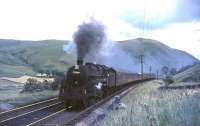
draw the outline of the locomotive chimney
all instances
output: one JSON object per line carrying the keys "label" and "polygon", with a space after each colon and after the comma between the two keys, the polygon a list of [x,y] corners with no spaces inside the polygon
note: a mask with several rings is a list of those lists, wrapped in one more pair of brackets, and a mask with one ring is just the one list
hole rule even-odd
{"label": "locomotive chimney", "polygon": [[77,65],[83,65],[83,60],[82,59],[78,59],[77,61]]}

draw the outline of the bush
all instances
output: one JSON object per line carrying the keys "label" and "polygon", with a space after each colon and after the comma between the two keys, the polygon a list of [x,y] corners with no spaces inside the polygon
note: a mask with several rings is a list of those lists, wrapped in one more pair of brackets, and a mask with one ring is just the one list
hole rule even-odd
{"label": "bush", "polygon": [[60,78],[55,78],[55,81],[51,82],[48,82],[46,79],[45,81],[41,83],[42,82],[37,81],[37,79],[29,78],[24,86],[23,91],[22,89],[21,93],[28,92],[42,91],[45,90],[58,90],[60,88],[61,82]]}
{"label": "bush", "polygon": [[51,83],[52,90],[58,90],[59,89],[61,84],[61,80],[59,78],[55,78],[55,81]]}
{"label": "bush", "polygon": [[166,86],[170,85],[170,84],[174,83],[174,80],[172,76],[167,76],[162,80],[164,81]]}
{"label": "bush", "polygon": [[30,78],[28,78],[26,84],[25,83],[24,88],[21,92],[21,93],[26,92],[40,91],[44,89],[40,82],[39,83],[36,79]]}

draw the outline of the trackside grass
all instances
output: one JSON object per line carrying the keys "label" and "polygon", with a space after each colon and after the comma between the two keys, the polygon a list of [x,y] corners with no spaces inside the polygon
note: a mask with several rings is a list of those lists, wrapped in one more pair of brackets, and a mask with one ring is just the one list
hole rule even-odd
{"label": "trackside grass", "polygon": [[158,87],[164,82],[155,80],[155,81],[146,82],[144,85],[142,85],[135,89],[121,100],[127,105],[127,108],[122,110],[111,111],[104,120],[100,122],[100,125],[105,126],[199,126],[200,124],[200,89],[195,89],[191,90],[187,89],[181,90],[159,90]]}
{"label": "trackside grass", "polygon": [[23,89],[24,84],[21,84],[9,81],[0,79],[0,110],[2,104],[10,104],[15,106],[22,105],[37,101],[51,97],[58,96],[59,91],[57,89],[56,91],[50,90],[44,90],[39,92],[25,93],[20,93]]}

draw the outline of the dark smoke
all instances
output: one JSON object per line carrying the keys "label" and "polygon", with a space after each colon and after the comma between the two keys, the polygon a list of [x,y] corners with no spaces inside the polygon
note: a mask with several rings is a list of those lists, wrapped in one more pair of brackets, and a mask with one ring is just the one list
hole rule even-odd
{"label": "dark smoke", "polygon": [[112,67],[117,70],[120,71],[132,72],[135,70],[134,65],[134,63],[132,59],[116,42],[108,41],[106,36],[105,29],[104,25],[101,23],[95,20],[91,20],[90,22],[84,23],[80,25],[79,26],[77,32],[74,33],[73,40],[74,42],[72,42],[65,46],[64,45],[64,50],[69,53],[73,52],[74,51],[70,48],[75,48],[74,43],[76,44],[76,49],[77,55],[78,61],[90,62],[99,64],[103,64],[107,66]]}
{"label": "dark smoke", "polygon": [[77,32],[76,31],[73,37],[75,44],[76,42],[78,56],[78,60],[84,60],[88,54],[98,53],[101,47],[103,42],[105,41],[106,37],[104,25],[99,22],[95,20],[91,20],[90,22],[79,25]]}

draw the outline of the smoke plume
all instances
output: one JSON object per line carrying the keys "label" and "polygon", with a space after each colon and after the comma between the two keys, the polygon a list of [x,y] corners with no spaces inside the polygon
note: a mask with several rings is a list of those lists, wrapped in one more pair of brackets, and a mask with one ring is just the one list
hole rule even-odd
{"label": "smoke plume", "polygon": [[103,64],[113,68],[119,71],[134,72],[135,68],[134,67],[134,62],[130,56],[125,52],[117,42],[108,41],[106,35],[104,25],[99,22],[95,20],[91,20],[90,22],[84,23],[80,25],[79,25],[78,29],[74,34],[73,38],[73,42],[69,42],[68,44],[63,46],[63,49],[69,54],[74,54],[76,51],[78,60],[82,60],[85,62],[90,62],[99,64]]}
{"label": "smoke plume", "polygon": [[78,59],[80,60],[84,60],[89,53],[91,55],[88,57],[96,56],[96,54],[100,49],[102,45],[103,42],[105,41],[106,37],[103,24],[95,20],[91,20],[90,22],[79,25],[77,32],[76,31],[73,37],[75,43],[76,43]]}
{"label": "smoke plume", "polygon": [[133,60],[130,55],[125,52],[118,42],[108,41],[106,41],[103,45],[99,54],[99,56],[97,62],[97,63],[106,65],[110,67],[112,67],[118,71],[129,72],[134,72],[136,69],[134,64],[135,64]]}

